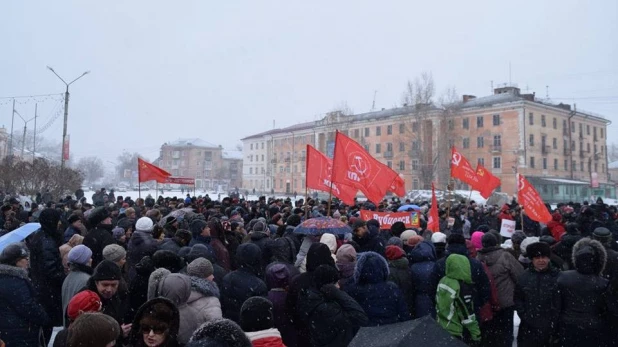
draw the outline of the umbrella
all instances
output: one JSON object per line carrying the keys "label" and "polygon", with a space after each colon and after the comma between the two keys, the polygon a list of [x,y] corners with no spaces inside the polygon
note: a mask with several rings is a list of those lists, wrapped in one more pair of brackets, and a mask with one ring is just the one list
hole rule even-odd
{"label": "umbrella", "polygon": [[348,347],[381,347],[412,346],[437,347],[465,347],[466,344],[452,336],[434,320],[429,315],[415,320],[373,327],[362,327],[351,342]]}
{"label": "umbrella", "polygon": [[295,233],[307,235],[319,235],[327,233],[338,235],[343,235],[347,233],[351,233],[352,229],[345,223],[340,221],[340,220],[329,217],[320,217],[316,218],[313,218],[306,220],[295,228],[294,231]]}
{"label": "umbrella", "polygon": [[192,208],[181,208],[183,209],[178,209],[171,212],[160,220],[159,224],[162,226],[165,225],[165,222],[168,217],[172,216],[178,219],[183,219],[187,214],[194,213]]}
{"label": "umbrella", "polygon": [[420,210],[420,207],[417,205],[411,204],[407,204],[409,205],[404,205],[400,207],[399,207],[397,211],[401,212],[402,211],[406,211],[410,209],[419,210]]}
{"label": "umbrella", "polygon": [[24,239],[34,232],[40,229],[41,225],[38,223],[28,223],[23,226],[8,233],[0,237],[0,251],[2,251],[7,245],[23,241]]}

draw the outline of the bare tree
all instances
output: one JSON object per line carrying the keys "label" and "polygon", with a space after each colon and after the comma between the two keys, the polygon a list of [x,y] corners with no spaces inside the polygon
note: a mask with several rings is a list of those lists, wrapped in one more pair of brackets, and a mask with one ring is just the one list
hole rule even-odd
{"label": "bare tree", "polygon": [[609,162],[612,162],[618,160],[618,145],[615,143],[611,143],[607,152],[608,156]]}
{"label": "bare tree", "polygon": [[59,163],[54,162],[38,158],[31,162],[20,160],[14,157],[8,156],[0,164],[0,183],[3,190],[7,192],[18,193],[25,195],[32,195],[49,190],[52,195],[56,199],[66,194],[70,194],[80,187],[83,181],[81,173],[67,167],[61,172]]}
{"label": "bare tree", "polygon": [[77,164],[77,168],[83,175],[86,183],[92,184],[104,176],[105,171],[103,162],[100,158],[93,156],[88,156],[80,159]]}

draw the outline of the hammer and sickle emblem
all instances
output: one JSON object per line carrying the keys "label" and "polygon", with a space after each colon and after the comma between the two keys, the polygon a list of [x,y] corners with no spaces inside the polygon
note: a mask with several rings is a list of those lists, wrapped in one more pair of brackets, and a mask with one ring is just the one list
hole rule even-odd
{"label": "hammer and sickle emblem", "polygon": [[452,163],[456,165],[457,166],[459,166],[460,163],[462,158],[461,159],[461,154],[460,154],[457,152],[456,152],[452,154]]}
{"label": "hammer and sickle emblem", "polygon": [[357,152],[350,154],[350,155],[348,159],[350,164],[350,168],[360,175],[358,176],[364,177],[367,172],[369,169],[368,165],[364,157]]}
{"label": "hammer and sickle emblem", "polygon": [[477,171],[477,175],[482,176],[484,176],[484,170],[480,169]]}
{"label": "hammer and sickle emblem", "polygon": [[524,178],[523,176],[519,176],[518,183],[518,190],[523,190],[525,187],[525,183]]}

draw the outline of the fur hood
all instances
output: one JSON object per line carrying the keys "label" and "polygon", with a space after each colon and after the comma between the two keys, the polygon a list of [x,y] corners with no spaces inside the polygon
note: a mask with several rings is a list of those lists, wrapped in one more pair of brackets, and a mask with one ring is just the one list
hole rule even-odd
{"label": "fur hood", "polygon": [[593,274],[600,275],[603,271],[605,267],[607,258],[607,254],[602,244],[598,241],[587,238],[583,238],[574,244],[572,251],[572,261],[576,270],[583,274]]}
{"label": "fur hood", "polygon": [[387,261],[382,256],[372,251],[360,253],[358,256],[354,274],[354,283],[360,284],[371,283],[378,283],[388,281],[389,269]]}
{"label": "fur hood", "polygon": [[219,298],[220,296],[219,288],[215,282],[200,278],[191,276],[191,290],[195,291],[199,293],[205,297],[215,297]]}
{"label": "fur hood", "polygon": [[0,264],[0,276],[5,275],[5,276],[16,277],[29,281],[28,273],[26,270],[19,267],[7,265],[5,264]]}
{"label": "fur hood", "polygon": [[[168,299],[162,297],[158,297],[148,301],[139,308],[134,318],[129,339],[134,347],[142,345],[139,340],[141,340],[143,335],[140,330],[140,322],[145,315],[152,316],[156,318],[165,320],[165,323],[169,324],[169,333],[168,340],[175,340],[177,337],[180,323],[179,312],[176,306]],[[169,315],[173,316],[171,320],[167,319]]]}

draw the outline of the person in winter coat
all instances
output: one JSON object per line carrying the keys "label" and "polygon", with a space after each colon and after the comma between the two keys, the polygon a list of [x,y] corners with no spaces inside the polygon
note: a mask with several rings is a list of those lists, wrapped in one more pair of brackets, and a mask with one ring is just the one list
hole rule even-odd
{"label": "person in winter coat", "polygon": [[191,278],[186,275],[175,273],[171,273],[160,280],[158,291],[160,296],[164,297],[173,302],[178,309],[180,321],[177,340],[181,344],[186,344],[189,340],[192,334],[199,326],[197,317],[198,313],[193,307],[188,306],[188,300],[191,294]]}
{"label": "person in winter coat", "polygon": [[253,297],[246,300],[241,307],[240,316],[240,325],[243,330],[251,341],[253,347],[285,347],[280,332],[274,325],[273,305],[268,299],[260,297]]}
{"label": "person in winter coat", "polygon": [[68,304],[66,311],[66,316],[67,320],[66,325],[68,326],[58,332],[54,338],[53,347],[65,347],[67,344],[68,332],[68,328],[81,314],[88,312],[99,312],[102,308],[102,304],[98,294],[89,290],[85,290],[78,293],[72,297]]}
{"label": "person in winter coat", "polygon": [[258,276],[261,277],[263,276],[266,266],[271,262],[272,254],[272,250],[274,247],[274,240],[270,238],[270,232],[268,228],[265,223],[259,221],[254,224],[252,232],[248,235],[249,239],[248,243],[249,242],[253,243],[260,248],[262,257],[261,262],[261,267]]}
{"label": "person in winter coat", "polygon": [[356,265],[357,257],[356,251],[352,245],[348,244],[344,244],[336,251],[336,260],[335,264],[339,271],[340,275],[339,285],[343,287],[353,280],[354,269]]}
{"label": "person in winter coat", "polygon": [[63,242],[68,243],[72,236],[76,234],[81,235],[81,229],[83,225],[79,216],[75,214],[72,214],[67,220],[67,221],[69,225],[65,231],[64,233],[64,237]]}
{"label": "person in winter coat", "polygon": [[599,241],[603,246],[607,254],[606,264],[602,273],[602,276],[607,279],[614,288],[618,288],[618,252],[612,248],[612,243],[614,243],[612,234],[610,230],[604,227],[599,227],[594,230],[592,236],[593,239]]}
{"label": "person in winter coat", "polygon": [[553,248],[553,252],[566,262],[567,262],[568,268],[572,270],[574,268],[572,260],[572,250],[574,246],[578,241],[582,239],[582,236],[580,232],[580,229],[577,223],[568,223],[566,229],[566,234],[563,235],[560,241]]}
{"label": "person in winter coat", "polygon": [[179,312],[177,308],[171,300],[162,297],[158,297],[148,301],[139,308],[133,321],[129,338],[129,342],[132,347],[149,347],[153,346],[162,347],[173,347],[180,346],[178,339],[178,335],[180,323]]}
{"label": "person in winter coat", "polygon": [[29,258],[29,251],[23,243],[15,243],[6,246],[0,254],[0,318],[0,339],[4,341],[7,346],[40,346],[42,341],[42,327],[50,325],[50,321],[44,307],[39,304],[34,288],[28,276]]}
{"label": "person in winter coat", "polygon": [[337,288],[338,272],[332,265],[320,265],[309,274],[313,279],[311,286],[302,289],[299,294],[298,307],[300,322],[309,329],[308,341],[301,340],[299,335],[299,346],[321,346],[326,347],[347,346],[353,338],[359,328],[368,323],[368,318],[362,307],[351,297],[343,291]]}
{"label": "person in winter coat", "polygon": [[86,284],[93,272],[91,267],[92,259],[92,251],[87,247],[83,245],[78,245],[69,251],[68,259],[70,270],[62,285],[62,307],[64,326],[68,326],[65,318],[66,309],[72,297],[82,289]]}
{"label": "person in winter coat", "polygon": [[102,312],[114,318],[119,323],[124,334],[128,334],[131,325],[124,324],[125,316],[128,310],[128,294],[125,289],[120,289],[120,284],[122,279],[122,275],[118,266],[114,263],[104,259],[94,270],[93,274],[89,279],[84,289],[93,291],[100,297],[102,304]]}
{"label": "person in winter coat", "polygon": [[218,286],[214,281],[214,269],[212,263],[208,260],[204,258],[199,258],[192,261],[187,267],[187,273],[191,278],[191,294],[188,300],[188,305],[194,309],[197,313],[196,318],[198,322],[198,326],[209,321],[222,318],[221,304],[219,300],[220,295]]}
{"label": "person in winter coat", "polygon": [[435,318],[435,293],[436,287],[432,286],[431,279],[435,264],[436,256],[434,246],[430,242],[422,241],[414,247],[414,248],[409,254],[410,270],[414,291],[415,313],[417,318],[429,315]]}
{"label": "person in winter coat", "polygon": [[30,274],[37,298],[38,302],[42,304],[52,325],[43,328],[46,340],[50,340],[53,326],[60,326],[62,323],[62,286],[65,276],[64,270],[59,251],[59,247],[62,241],[62,233],[58,231],[58,224],[60,220],[60,215],[58,211],[49,208],[43,210],[39,218],[39,222],[41,225],[41,230],[36,232],[30,238],[28,245],[30,252]]}
{"label": "person in winter coat", "polygon": [[320,243],[326,244],[331,252],[332,259],[336,262],[337,260],[336,256],[337,246],[337,240],[335,236],[335,235],[327,233],[326,233],[322,235],[320,239]]}
{"label": "person in winter coat", "polygon": [[129,281],[131,282],[136,275],[136,265],[146,256],[152,256],[157,249],[158,245],[157,241],[153,237],[152,233],[154,226],[152,219],[148,217],[142,217],[136,221],[136,229],[129,241],[127,246],[128,250],[127,255],[127,265],[129,269]]}
{"label": "person in winter coat", "polygon": [[436,260],[441,259],[446,256],[445,255],[446,241],[447,237],[444,233],[438,232],[436,232],[432,234],[431,239],[432,244],[433,244],[436,251]]}
{"label": "person in winter coat", "polygon": [[192,237],[191,233],[189,231],[182,229],[178,229],[175,234],[174,237],[165,241],[159,246],[159,250],[166,250],[171,251],[177,254],[181,248],[190,244]]}
{"label": "person in winter coat", "polygon": [[558,270],[552,267],[550,261],[551,251],[549,245],[539,242],[527,246],[526,253],[533,263],[518,279],[515,290],[514,302],[517,313],[521,320],[519,327],[517,339],[517,345],[522,347],[535,346],[551,346],[552,340],[555,335],[558,324],[558,318],[560,306],[560,294],[557,287]]}
{"label": "person in winter coat", "polygon": [[303,239],[301,244],[299,248],[299,251],[296,257],[296,260],[294,264],[303,274],[306,270],[306,261],[305,259],[310,248],[313,243],[319,242],[319,240],[316,236],[310,235],[306,235]]}
{"label": "person in winter coat", "polygon": [[606,263],[606,253],[602,244],[597,241],[584,238],[577,242],[573,248],[573,263],[575,270],[564,271],[558,275],[557,284],[561,299],[559,331],[560,346],[599,346],[602,342],[602,336],[605,322],[604,317],[607,307],[605,296],[608,285],[608,281],[600,276]]}
{"label": "person in winter coat", "polygon": [[139,263],[135,265],[135,277],[129,281],[129,299],[131,312],[137,312],[140,306],[148,300],[147,297],[148,283],[150,275],[155,269],[153,262],[149,256],[145,256]]}
{"label": "person in winter coat", "polygon": [[197,244],[202,244],[210,247],[211,240],[212,240],[210,232],[210,228],[208,224],[205,220],[201,219],[195,219],[191,221],[189,227],[192,238],[189,244],[191,247]]}
{"label": "person in winter coat", "polygon": [[221,319],[210,322],[204,324],[195,331],[186,347],[251,347],[252,345],[250,340],[238,325],[238,324],[233,321],[226,319]]}
{"label": "person in winter coat", "polygon": [[236,256],[239,267],[238,269],[226,275],[223,279],[221,290],[221,301],[223,312],[223,316],[236,322],[239,320],[239,313],[243,302],[250,297],[257,296],[261,296],[266,297],[268,291],[265,283],[257,275],[260,270],[262,257],[260,248],[256,245],[252,243],[241,244],[238,248]]}
{"label": "person in winter coat", "polygon": [[379,229],[372,225],[368,225],[365,221],[357,220],[352,227],[353,231],[353,241],[357,243],[360,247],[360,252],[374,251],[384,257],[385,243],[384,239],[379,236]]}
{"label": "person in winter coat", "polygon": [[375,252],[364,252],[359,255],[356,265],[354,276],[354,282],[342,289],[358,302],[368,316],[367,326],[377,326],[410,320],[411,317],[402,293],[395,283],[388,281],[389,271],[388,264],[384,258]]}
{"label": "person in winter coat", "polygon": [[217,263],[215,254],[213,249],[206,246],[202,244],[195,244],[191,249],[187,255],[185,260],[189,263],[198,258],[204,258],[210,261],[213,266],[214,272],[213,271],[214,278],[213,280],[217,285],[220,289],[222,286],[223,278],[229,273],[224,269]]}
{"label": "person in winter coat", "polygon": [[117,322],[111,317],[102,313],[84,313],[75,320],[68,330],[67,347],[81,347],[85,346],[100,347],[107,347],[114,346],[116,341],[120,335],[121,330]]}
{"label": "person in winter coat", "polygon": [[265,281],[269,290],[267,299],[270,300],[273,306],[273,312],[274,326],[281,334],[284,344],[288,346],[294,346],[297,344],[296,339],[296,333],[293,324],[293,315],[285,308],[288,292],[289,283],[291,278],[289,268],[284,264],[276,263],[268,266],[266,270]]}
{"label": "person in winter coat", "polygon": [[560,212],[559,211],[555,211],[552,215],[552,219],[547,225],[552,237],[557,241],[560,241],[562,237],[566,232],[565,225],[562,221],[562,216]]}
{"label": "person in winter coat", "polygon": [[207,223],[210,229],[210,233],[212,238],[210,244],[213,248],[217,259],[217,263],[227,271],[231,271],[231,264],[230,255],[225,245],[225,238],[223,226],[219,220],[214,218]]}
{"label": "person in winter coat", "polygon": [[482,241],[483,248],[479,252],[478,259],[487,265],[494,279],[497,289],[498,298],[500,309],[489,323],[487,328],[492,334],[485,340],[494,341],[496,346],[512,346],[513,332],[514,300],[513,301],[516,281],[522,274],[524,270],[521,264],[507,251],[501,248],[496,237],[492,233],[488,233],[483,236]]}
{"label": "person in winter coat", "polygon": [[105,207],[100,207],[93,210],[89,215],[88,222],[93,228],[87,234],[84,239],[83,244],[89,248],[90,248],[93,253],[93,259],[92,266],[95,267],[103,260],[102,252],[106,245],[115,244],[115,240],[112,233],[113,226],[111,223],[111,216]]}
{"label": "person in winter coat", "polygon": [[473,300],[471,297],[472,280],[471,275],[470,263],[465,256],[457,254],[450,254],[446,260],[446,272],[444,277],[440,280],[436,295],[436,310],[437,322],[447,331],[452,335],[463,340],[468,343],[473,342],[477,342],[481,340],[481,333],[478,322],[474,313]]}
{"label": "person in winter coat", "polygon": [[409,262],[405,255],[403,249],[397,246],[392,245],[386,247],[386,257],[389,267],[389,272],[388,280],[396,284],[401,291],[407,306],[408,311],[414,317],[414,288],[413,286],[409,268]]}

